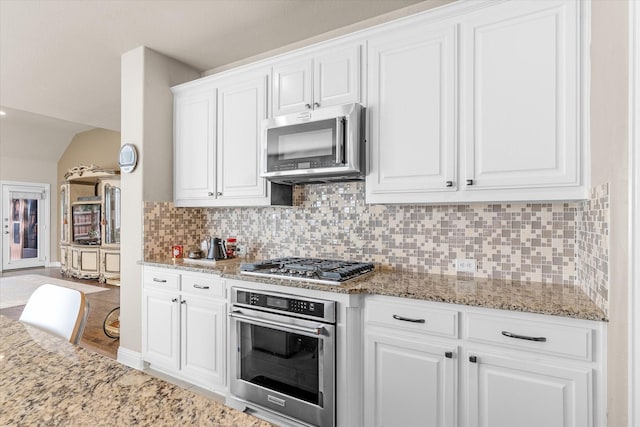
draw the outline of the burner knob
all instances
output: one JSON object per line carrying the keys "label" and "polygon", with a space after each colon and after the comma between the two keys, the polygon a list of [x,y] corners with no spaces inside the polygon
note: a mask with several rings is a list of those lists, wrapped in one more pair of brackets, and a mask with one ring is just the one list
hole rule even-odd
{"label": "burner knob", "polygon": [[314,272],[312,271],[307,271],[306,274],[306,276],[310,277],[314,276]]}

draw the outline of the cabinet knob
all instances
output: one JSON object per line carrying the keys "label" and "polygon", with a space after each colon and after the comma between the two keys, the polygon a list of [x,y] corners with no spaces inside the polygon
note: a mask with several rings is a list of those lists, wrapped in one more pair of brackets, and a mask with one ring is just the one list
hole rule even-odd
{"label": "cabinet knob", "polygon": [[445,352],[445,357],[447,358],[451,358],[449,359],[453,358],[453,352],[449,351],[447,352]]}
{"label": "cabinet knob", "polygon": [[446,187],[453,187],[453,181],[446,181]]}
{"label": "cabinet knob", "polygon": [[305,108],[307,109],[311,109],[311,105],[309,104],[305,104]]}
{"label": "cabinet knob", "polygon": [[470,186],[474,184],[474,180],[472,179],[467,179],[466,181],[466,185]]}
{"label": "cabinet knob", "polygon": [[469,362],[473,363],[477,363],[477,357],[475,356],[469,356]]}
{"label": "cabinet knob", "polygon": [[320,107],[320,103],[316,102],[312,105],[314,105],[314,108],[318,108]]}
{"label": "cabinet knob", "polygon": [[215,194],[219,197],[222,196],[223,193],[222,192],[218,192]]}
{"label": "cabinet knob", "polygon": [[182,304],[186,304],[186,300],[181,300],[180,303]]}
{"label": "cabinet knob", "polygon": [[175,303],[176,302],[178,301],[177,298],[172,298],[172,300],[171,301]]}
{"label": "cabinet knob", "polygon": [[208,196],[210,197],[215,195],[214,194],[213,192],[208,192]]}

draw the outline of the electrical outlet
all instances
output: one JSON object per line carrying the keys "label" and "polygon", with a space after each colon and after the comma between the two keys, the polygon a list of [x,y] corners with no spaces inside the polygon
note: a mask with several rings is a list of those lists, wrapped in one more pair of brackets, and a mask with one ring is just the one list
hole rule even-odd
{"label": "electrical outlet", "polygon": [[236,256],[241,257],[246,256],[246,246],[242,245],[237,245],[236,248]]}
{"label": "electrical outlet", "polygon": [[469,272],[473,273],[477,271],[477,263],[475,259],[456,259],[455,261],[456,271],[461,272]]}

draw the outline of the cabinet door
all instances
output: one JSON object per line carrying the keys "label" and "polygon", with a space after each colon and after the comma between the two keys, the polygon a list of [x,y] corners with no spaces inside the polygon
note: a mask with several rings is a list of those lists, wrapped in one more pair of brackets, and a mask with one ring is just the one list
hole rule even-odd
{"label": "cabinet door", "polygon": [[587,427],[593,425],[591,398],[592,394],[592,370],[588,368],[571,368],[518,359],[495,356],[486,354],[470,353],[467,357],[468,377],[468,422],[470,427]]}
{"label": "cabinet door", "polygon": [[97,274],[99,270],[99,249],[81,249],[79,253],[79,262],[80,274],[88,274],[90,275]]}
{"label": "cabinet door", "polygon": [[501,3],[467,15],[461,24],[461,45],[463,62],[461,66],[461,129],[465,163],[462,180],[470,180],[465,190],[496,188],[554,187],[580,184],[579,108],[580,79],[579,68],[579,2],[555,1],[520,1]]}
{"label": "cabinet door", "polygon": [[395,332],[386,333],[367,333],[365,343],[365,413],[364,424],[368,426],[418,426],[427,427],[456,426],[457,373],[455,359],[455,346],[447,347],[425,343],[424,336],[418,339],[404,338]]}
{"label": "cabinet door", "polygon": [[304,59],[299,61],[273,66],[273,116],[278,116],[303,111],[312,107],[313,101],[313,97],[312,92],[313,88],[312,77],[313,63],[311,59]]}
{"label": "cabinet door", "polygon": [[70,243],[70,227],[69,223],[70,213],[70,183],[60,185],[60,243]]}
{"label": "cabinet door", "polygon": [[262,198],[266,197],[266,180],[259,176],[261,162],[260,153],[260,142],[262,122],[266,117],[266,95],[267,75],[261,75],[236,83],[230,83],[219,88],[218,127],[218,199],[228,199]]}
{"label": "cabinet door", "polygon": [[181,305],[181,333],[182,337],[181,356],[181,369],[184,376],[208,388],[225,385],[225,355],[224,351],[226,347],[225,334],[225,316],[226,312],[224,303],[205,299],[198,299],[193,296],[182,296]]}
{"label": "cabinet door", "polygon": [[456,78],[456,34],[454,25],[445,25],[427,30],[423,28],[395,32],[371,40],[369,44],[369,88],[370,148],[370,172],[367,177],[367,202],[427,202],[429,193],[455,191],[456,139],[456,98],[455,94]]}
{"label": "cabinet door", "polygon": [[105,180],[101,182],[102,206],[102,219],[101,223],[102,241],[102,246],[111,247],[119,247],[120,241],[121,215],[120,216],[121,202],[121,197],[120,180]]}
{"label": "cabinet door", "polygon": [[179,326],[180,316],[180,305],[177,294],[164,292],[152,291],[144,289],[143,299],[143,356],[145,361],[163,368],[177,371],[179,369],[180,357],[179,351],[180,347],[180,330]]}
{"label": "cabinet door", "polygon": [[313,95],[314,108],[325,107],[356,102],[360,102],[360,77],[361,69],[360,64],[361,46],[358,44],[338,49],[333,49],[329,52],[317,56],[314,61],[314,97]]}
{"label": "cabinet door", "polygon": [[215,141],[216,93],[214,88],[199,88],[188,93],[177,94],[175,99],[174,152],[174,198],[176,205],[183,206],[200,205],[215,197]]}

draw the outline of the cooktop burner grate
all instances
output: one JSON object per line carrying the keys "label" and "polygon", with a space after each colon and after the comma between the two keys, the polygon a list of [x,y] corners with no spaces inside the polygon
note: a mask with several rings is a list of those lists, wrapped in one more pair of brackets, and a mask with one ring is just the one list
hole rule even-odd
{"label": "cooktop burner grate", "polygon": [[284,278],[333,285],[340,284],[373,271],[375,266],[371,263],[353,262],[349,261],[325,259],[288,257],[267,260],[259,262],[241,264],[240,269],[242,274],[254,275],[266,277]]}

